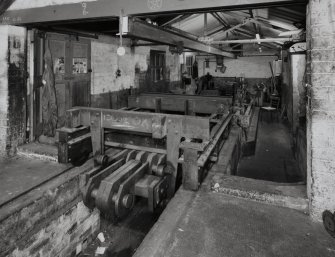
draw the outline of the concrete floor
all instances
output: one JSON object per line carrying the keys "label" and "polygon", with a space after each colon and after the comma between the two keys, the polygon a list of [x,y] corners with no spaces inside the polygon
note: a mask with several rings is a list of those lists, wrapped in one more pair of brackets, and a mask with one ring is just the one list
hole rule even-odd
{"label": "concrete floor", "polygon": [[179,190],[174,198],[169,204],[154,227],[147,236],[135,254],[135,257],[161,256],[168,257],[212,257],[245,257],[249,256],[266,257],[274,256],[293,257],[319,257],[335,256],[335,239],[328,235],[320,223],[312,223],[307,215],[300,211],[237,198],[217,193],[201,191],[194,192]]}
{"label": "concrete floor", "polygon": [[298,182],[302,180],[298,171],[298,167],[293,155],[293,152],[291,147],[292,143],[289,131],[286,125],[274,119],[271,121],[268,116],[263,114],[263,119],[259,122],[257,142],[256,145],[256,152],[254,156],[246,157],[241,159],[238,167],[237,176],[277,182],[282,182],[287,183]]}

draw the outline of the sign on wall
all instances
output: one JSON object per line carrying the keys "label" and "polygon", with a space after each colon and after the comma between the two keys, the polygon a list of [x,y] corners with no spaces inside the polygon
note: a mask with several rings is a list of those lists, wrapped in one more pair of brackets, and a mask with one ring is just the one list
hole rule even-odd
{"label": "sign on wall", "polygon": [[81,58],[75,57],[77,58],[73,58],[73,74],[76,74],[87,73],[87,58]]}
{"label": "sign on wall", "polygon": [[64,57],[59,57],[58,59],[57,57],[54,63],[54,71],[56,75],[59,74],[64,74],[65,72],[65,61]]}

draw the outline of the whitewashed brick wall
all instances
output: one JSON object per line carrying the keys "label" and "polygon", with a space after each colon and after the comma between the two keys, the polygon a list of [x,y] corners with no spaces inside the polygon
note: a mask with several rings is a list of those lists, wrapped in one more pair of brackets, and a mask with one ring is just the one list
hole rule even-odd
{"label": "whitewashed brick wall", "polygon": [[308,51],[307,60],[307,76],[310,87],[310,103],[308,107],[308,130],[307,134],[308,150],[308,190],[310,201],[310,212],[312,219],[320,221],[322,218],[322,212],[327,209],[331,211],[335,211],[335,2],[332,0],[310,0],[307,15],[307,47]]}

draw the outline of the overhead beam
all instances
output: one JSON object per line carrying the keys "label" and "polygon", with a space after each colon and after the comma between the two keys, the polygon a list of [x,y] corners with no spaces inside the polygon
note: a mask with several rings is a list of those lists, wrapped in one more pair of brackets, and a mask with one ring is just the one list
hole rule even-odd
{"label": "overhead beam", "polygon": [[257,21],[260,22],[262,22],[263,25],[267,25],[265,24],[267,23],[273,26],[274,26],[287,30],[295,30],[298,28],[293,25],[288,23],[283,23],[285,22],[278,21],[274,19],[265,19],[261,17],[257,17]]}
{"label": "overhead beam", "polygon": [[210,14],[221,24],[221,26],[222,24],[225,29],[229,28],[229,25],[215,12]]}
{"label": "overhead beam", "polygon": [[[210,14],[222,25],[222,27],[218,29],[214,29],[213,31],[208,34],[208,36],[211,36],[220,32],[224,30],[226,30],[232,27],[228,24],[228,22],[224,20],[224,18],[220,16],[217,12],[215,12]],[[233,34],[236,35],[235,31],[232,31]]]}
{"label": "overhead beam", "polygon": [[196,51],[232,58],[236,58],[235,54],[229,52],[223,51],[219,49],[203,43],[165,29],[134,19],[129,19],[128,26],[129,26],[128,30],[127,35],[133,37],[148,41],[159,43],[163,43],[167,45],[171,45],[176,46],[179,42],[183,42],[183,46],[184,48]]}
{"label": "overhead beam", "polygon": [[225,33],[233,31],[237,29],[246,25],[251,22],[251,19],[249,18],[245,19],[242,21],[242,23],[236,25],[232,27],[231,27],[223,32],[225,32]]}
{"label": "overhead beam", "polygon": [[12,4],[15,0],[4,0],[0,2],[0,15],[2,15]]}
{"label": "overhead beam", "polygon": [[184,15],[178,15],[178,16],[163,24],[160,26],[164,27],[172,25],[172,24],[180,22],[190,17],[191,16],[193,15],[191,14],[186,14]]}
{"label": "overhead beam", "polygon": [[276,6],[280,6],[302,4],[307,4],[308,0],[247,0],[243,1],[229,0],[221,1],[223,0],[182,0],[184,1],[176,0],[135,0],[98,0],[93,1],[77,3],[47,6],[35,8],[14,10],[7,10],[0,18],[0,22],[4,24],[24,24],[46,22],[85,19],[113,17],[119,17],[121,10],[125,16],[144,16],[158,14],[172,13],[176,14],[183,13],[206,12],[242,9],[251,8],[262,8]]}
{"label": "overhead beam", "polygon": [[250,39],[236,40],[232,40],[214,41],[210,42],[210,44],[238,44],[236,43],[245,44],[263,42],[287,42],[294,41],[294,39],[290,37],[291,38],[273,38],[255,39]]}

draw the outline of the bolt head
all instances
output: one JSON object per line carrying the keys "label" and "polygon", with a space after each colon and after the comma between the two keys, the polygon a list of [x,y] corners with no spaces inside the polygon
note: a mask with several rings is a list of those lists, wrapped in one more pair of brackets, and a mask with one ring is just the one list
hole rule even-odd
{"label": "bolt head", "polygon": [[132,194],[128,194],[124,196],[122,200],[122,203],[125,208],[129,209],[133,206],[134,200],[134,196]]}

